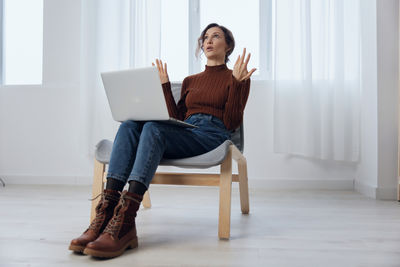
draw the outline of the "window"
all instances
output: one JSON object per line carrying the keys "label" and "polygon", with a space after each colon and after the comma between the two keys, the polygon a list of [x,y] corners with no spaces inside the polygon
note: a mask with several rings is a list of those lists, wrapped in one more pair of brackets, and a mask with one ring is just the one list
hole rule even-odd
{"label": "window", "polygon": [[1,35],[3,48],[2,59],[1,83],[6,85],[17,84],[42,84],[42,67],[43,33],[43,0],[2,0],[0,3],[3,7],[3,35]]}
{"label": "window", "polygon": [[162,0],[162,16],[161,23],[162,27],[161,48],[161,58],[165,60],[168,64],[169,77],[171,81],[182,81],[184,77],[202,71],[207,62],[203,53],[199,60],[195,57],[195,52],[197,45],[197,40],[200,35],[202,30],[210,23],[217,23],[226,27],[232,31],[236,42],[235,49],[230,56],[230,62],[227,63],[228,68],[232,69],[237,58],[242,53],[244,46],[252,55],[248,69],[255,67],[257,70],[252,76],[253,79],[266,79],[271,77],[270,71],[271,53],[271,4],[272,0],[248,0],[245,5],[242,0],[220,0],[216,1],[210,0]]}
{"label": "window", "polygon": [[189,75],[189,40],[188,13],[188,8],[189,6],[188,1],[176,0],[165,0],[161,2],[162,13],[161,20],[161,59],[167,62],[168,73],[171,81],[182,81],[185,77]]}
{"label": "window", "polygon": [[[231,30],[235,39],[235,48],[233,52],[230,56],[230,60],[227,64],[228,68],[233,69],[234,63],[236,62],[237,56],[243,52],[243,48],[246,47],[246,50],[252,54],[249,64],[249,69],[254,67],[258,69],[253,75],[259,74],[259,54],[260,50],[259,29],[259,9],[258,5],[259,0],[247,0],[245,4],[242,0],[217,1],[211,0],[200,0],[200,29],[202,30],[209,24],[214,22],[224,26]],[[206,57],[202,54],[201,61],[202,68],[207,62]]]}

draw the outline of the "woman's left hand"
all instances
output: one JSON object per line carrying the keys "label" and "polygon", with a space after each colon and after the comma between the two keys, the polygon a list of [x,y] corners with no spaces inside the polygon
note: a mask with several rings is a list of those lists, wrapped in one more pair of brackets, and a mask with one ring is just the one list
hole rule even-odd
{"label": "woman's left hand", "polygon": [[249,73],[247,70],[247,65],[249,61],[251,53],[249,53],[246,60],[244,62],[244,60],[246,53],[246,48],[244,48],[243,52],[242,57],[239,55],[237,60],[234,66],[233,73],[232,73],[235,78],[239,81],[241,81],[249,79],[252,74],[256,71],[256,68],[253,68]]}

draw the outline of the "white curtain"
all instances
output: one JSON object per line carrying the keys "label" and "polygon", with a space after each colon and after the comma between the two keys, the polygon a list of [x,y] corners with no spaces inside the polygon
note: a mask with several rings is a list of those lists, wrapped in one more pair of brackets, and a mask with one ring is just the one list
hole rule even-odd
{"label": "white curtain", "polygon": [[151,66],[151,62],[155,62],[155,57],[160,58],[161,54],[161,0],[135,0],[134,16],[135,26],[133,31],[134,45],[134,51],[133,66],[138,67],[144,67]]}
{"label": "white curtain", "polygon": [[161,0],[84,0],[82,4],[82,76],[81,104],[83,112],[81,120],[86,138],[85,142],[88,148],[89,155],[93,156],[95,145],[102,139],[113,139],[120,123],[113,121],[101,78],[100,73],[106,71],[125,69],[129,68],[150,66],[156,57],[160,57],[161,33]]}
{"label": "white curtain", "polygon": [[273,6],[274,15],[273,54],[273,77],[275,86],[274,103],[274,152],[329,160],[352,161],[359,161],[360,98],[360,31],[359,0],[275,0]]}

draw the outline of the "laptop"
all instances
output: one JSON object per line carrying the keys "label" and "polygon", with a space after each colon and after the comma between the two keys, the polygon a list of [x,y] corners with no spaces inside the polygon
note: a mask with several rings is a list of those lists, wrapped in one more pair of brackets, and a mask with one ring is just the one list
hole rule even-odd
{"label": "laptop", "polygon": [[172,124],[183,127],[188,127],[197,128],[197,126],[170,117],[168,111],[157,68],[155,66],[151,67],[141,68],[105,72],[101,73],[103,84],[106,92],[113,119],[120,122],[128,120],[143,121],[157,121],[165,123]]}

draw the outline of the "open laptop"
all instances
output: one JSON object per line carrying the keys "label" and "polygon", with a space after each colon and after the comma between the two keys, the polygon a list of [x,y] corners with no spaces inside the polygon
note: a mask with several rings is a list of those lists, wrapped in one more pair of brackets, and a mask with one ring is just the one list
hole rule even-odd
{"label": "open laptop", "polygon": [[160,81],[157,67],[142,68],[105,72],[101,73],[103,83],[110,107],[113,119],[120,122],[128,120],[145,121],[158,121],[166,123],[173,124],[184,127],[199,127],[170,117],[168,111],[162,87]]}

